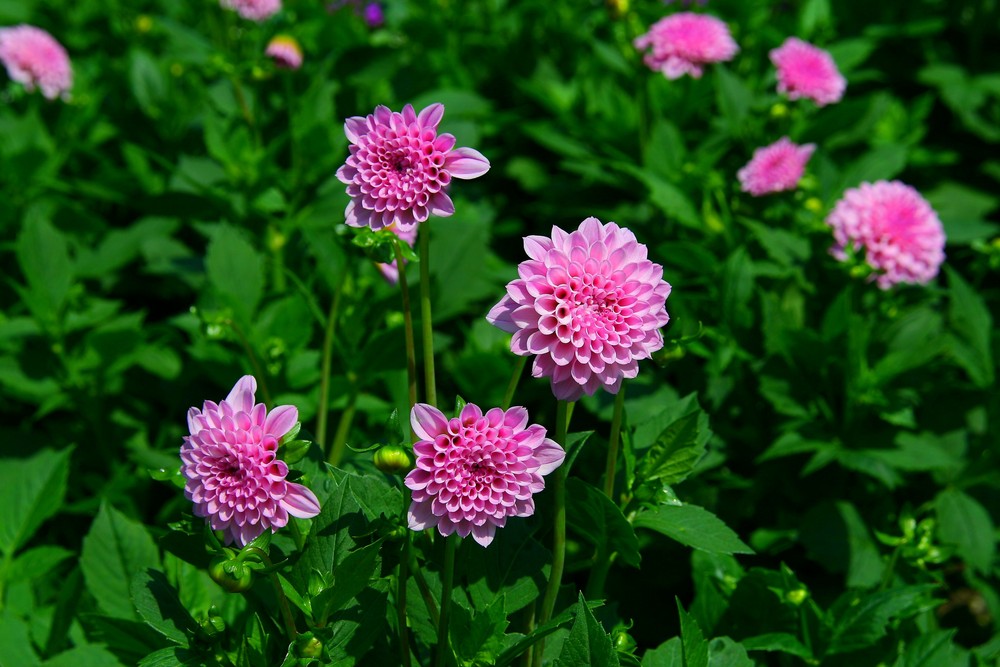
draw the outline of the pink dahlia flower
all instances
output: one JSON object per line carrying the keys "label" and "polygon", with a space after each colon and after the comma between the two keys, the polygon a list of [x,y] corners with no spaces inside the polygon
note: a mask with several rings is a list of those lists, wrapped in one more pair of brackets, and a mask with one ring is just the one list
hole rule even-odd
{"label": "pink dahlia flower", "polygon": [[408,103],[400,114],[380,105],[369,117],[349,117],[345,122],[345,132],[350,142],[350,156],[336,173],[338,179],[347,185],[346,192],[352,198],[345,211],[347,225],[355,227],[368,226],[375,231],[396,224],[400,231],[409,231],[432,215],[446,217],[454,214],[454,204],[447,193],[452,178],[471,179],[486,174],[491,164],[482,154],[471,148],[454,148],[457,139],[451,134],[437,134],[437,129],[444,113],[444,106],[436,102],[417,114]]}
{"label": "pink dahlia flower", "polygon": [[604,224],[591,216],[572,234],[553,226],[552,237],[530,236],[524,239],[525,250],[530,259],[519,264],[519,278],[507,284],[507,295],[488,312],[487,321],[512,334],[511,351],[520,356],[535,355],[532,373],[534,377],[549,377],[556,398],[571,401],[602,388],[616,394],[623,379],[636,377],[639,363],[665,344],[660,329],[670,320],[664,306],[672,287],[662,279],[663,267],[648,260],[646,247],[630,231],[612,223]]}
{"label": "pink dahlia flower", "polygon": [[506,411],[495,407],[484,414],[475,404],[467,404],[457,418],[447,419],[437,408],[424,404],[416,404],[411,411],[411,425],[419,440],[414,444],[415,466],[404,479],[412,494],[408,517],[409,528],[416,531],[434,527],[444,536],[457,532],[462,538],[472,534],[474,540],[484,547],[492,542],[497,527],[503,527],[510,516],[525,517],[534,514],[533,495],[545,487],[543,477],[562,465],[565,455],[564,449],[546,436],[546,430],[538,424],[528,425],[528,413],[524,407],[513,407]]}
{"label": "pink dahlia flower", "polygon": [[256,380],[248,375],[239,380],[226,398],[218,404],[206,400],[201,410],[191,407],[187,416],[190,435],[185,437],[180,453],[183,464],[181,470],[186,479],[185,494],[194,504],[194,515],[205,518],[214,530],[224,531],[226,543],[244,546],[265,531],[283,527],[288,523],[289,515],[301,518],[312,518],[320,512],[320,505],[312,491],[302,485],[285,481],[289,467],[275,455],[281,439],[298,421],[297,409],[292,406],[278,406],[268,413],[264,404],[255,403]]}
{"label": "pink dahlia flower", "polygon": [[651,50],[644,55],[644,61],[652,70],[662,72],[667,79],[676,79],[688,74],[695,78],[701,78],[704,64],[731,60],[739,49],[724,22],[712,16],[688,12],[682,12],[665,17],[652,25],[647,33],[636,38],[632,44],[641,51]]}
{"label": "pink dahlia flower", "polygon": [[[397,265],[397,260],[387,263],[377,263],[376,266],[388,282],[395,285],[399,279],[399,269]],[[412,248],[417,240],[417,225],[406,231],[400,230],[396,225],[389,228],[389,229]]]}
{"label": "pink dahlia flower", "polygon": [[795,37],[789,37],[780,47],[770,52],[770,60],[777,69],[778,91],[787,95],[791,99],[807,98],[812,100],[819,106],[838,102],[842,97],[846,88],[846,80],[840,73],[833,59],[828,52]]}
{"label": "pink dahlia flower", "polygon": [[788,137],[784,137],[773,144],[756,149],[751,160],[737,174],[742,190],[756,196],[760,196],[776,192],[795,189],[804,172],[805,167],[816,147],[814,143],[801,146],[794,144]]}
{"label": "pink dahlia flower", "polygon": [[46,31],[30,25],[19,25],[0,29],[0,59],[11,79],[25,86],[28,91],[32,91],[37,87],[47,99],[51,100],[61,96],[66,99],[72,86],[72,69],[68,55],[64,48]]}
{"label": "pink dahlia flower", "polygon": [[273,60],[277,67],[292,70],[298,70],[301,66],[303,62],[303,54],[300,45],[293,37],[286,35],[278,35],[271,39],[266,48],[265,55],[269,57]]}
{"label": "pink dahlia flower", "polygon": [[944,258],[945,235],[939,218],[927,201],[913,188],[898,181],[879,181],[875,183],[862,183],[858,188],[848,189],[825,221],[833,228],[836,244],[831,252],[840,259],[846,259],[848,249],[864,249],[866,262],[876,270],[875,282],[884,290],[898,283],[912,283],[925,284],[935,277]]}
{"label": "pink dahlia flower", "polygon": [[263,22],[280,11],[282,7],[281,0],[220,0],[220,3],[223,8],[235,11],[243,18],[249,20],[257,22]]}

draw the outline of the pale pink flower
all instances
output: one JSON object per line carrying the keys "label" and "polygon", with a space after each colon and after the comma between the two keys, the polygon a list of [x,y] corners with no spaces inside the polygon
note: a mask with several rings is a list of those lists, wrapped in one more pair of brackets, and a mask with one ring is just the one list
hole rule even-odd
{"label": "pale pink flower", "polygon": [[191,407],[187,415],[190,436],[185,436],[180,455],[183,463],[181,471],[186,479],[185,496],[194,503],[194,515],[205,518],[213,530],[224,531],[226,544],[235,543],[242,547],[264,532],[286,526],[290,516],[310,519],[321,511],[317,497],[306,486],[286,481],[288,466],[276,456],[280,440],[299,420],[295,406],[278,406],[268,413],[264,404],[255,402],[256,380],[248,375],[239,380],[226,398],[218,404],[206,400],[201,410]]}
{"label": "pale pink flower", "polygon": [[345,132],[350,142],[348,160],[336,171],[337,178],[348,186],[345,191],[352,198],[345,211],[346,223],[354,228],[367,226],[376,231],[396,224],[400,231],[409,231],[432,215],[446,217],[454,214],[454,205],[447,192],[452,178],[471,179],[486,174],[491,164],[482,154],[471,148],[454,148],[457,139],[451,134],[437,134],[437,129],[444,113],[444,106],[438,103],[430,105],[417,114],[408,103],[399,114],[380,104],[370,116],[348,118],[345,122]]}
{"label": "pale pink flower", "polygon": [[793,100],[801,98],[811,99],[819,106],[838,102],[842,97],[846,88],[846,81],[839,71],[833,59],[828,52],[795,37],[788,37],[781,47],[770,51],[770,60],[777,69],[778,91]]}
{"label": "pale pink flower", "polygon": [[815,144],[796,145],[787,137],[784,137],[770,145],[756,149],[750,162],[738,171],[737,175],[743,190],[755,196],[760,196],[776,192],[795,189],[804,172],[805,168],[815,149]]}
{"label": "pale pink flower", "polygon": [[528,413],[524,407],[513,407],[506,411],[495,407],[484,414],[475,404],[466,404],[458,417],[449,419],[433,406],[418,403],[411,411],[411,426],[419,440],[414,444],[415,468],[405,477],[405,484],[412,492],[408,516],[409,527],[416,531],[436,527],[442,536],[457,532],[462,538],[472,534],[474,541],[485,547],[492,543],[496,528],[505,526],[508,517],[528,517],[535,511],[533,496],[545,488],[543,477],[559,467],[565,458],[565,452],[557,443],[546,437],[546,430],[538,424],[528,425]]}
{"label": "pale pink flower", "polygon": [[863,183],[857,188],[847,190],[827,218],[826,222],[832,227],[836,243],[831,252],[840,259],[846,259],[848,249],[856,251],[863,249],[866,261],[877,272],[873,278],[883,290],[899,283],[925,284],[935,277],[944,258],[945,234],[937,214],[924,198],[913,188],[898,181],[879,181],[875,183]]}
{"label": "pale pink flower", "polygon": [[265,55],[271,58],[279,68],[294,70],[298,70],[301,66],[303,62],[303,54],[300,45],[296,39],[287,35],[277,35],[271,39],[266,48]]}
{"label": "pale pink flower", "polygon": [[235,11],[243,18],[249,20],[257,22],[262,22],[273,16],[281,10],[282,4],[281,0],[220,0],[220,3],[223,8]]}
{"label": "pale pink flower", "polygon": [[644,54],[644,62],[655,71],[660,71],[667,79],[676,79],[686,74],[699,79],[703,72],[703,65],[732,59],[739,49],[724,22],[712,16],[688,12],[681,12],[663,18],[651,26],[648,32],[635,39],[633,45],[641,51],[651,50]]}
{"label": "pale pink flower", "polygon": [[530,259],[519,264],[519,278],[507,284],[507,295],[487,314],[487,321],[512,334],[511,351],[520,356],[535,355],[532,372],[534,377],[549,377],[555,397],[570,402],[602,388],[616,394],[623,379],[637,376],[639,362],[664,346],[661,328],[670,320],[664,306],[672,287],[663,280],[663,267],[648,260],[646,246],[638,242],[632,232],[613,223],[604,224],[591,216],[572,234],[553,226],[552,237],[530,236],[524,239],[525,250]]}
{"label": "pale pink flower", "polygon": [[30,92],[37,87],[47,99],[52,100],[60,96],[66,100],[72,85],[72,68],[67,52],[48,32],[34,26],[21,24],[13,27],[0,28],[0,61],[5,67],[10,78],[23,85]]}
{"label": "pale pink flower", "polygon": [[[399,279],[399,270],[395,259],[389,263],[377,263],[376,266],[388,282],[395,285]],[[412,248],[417,240],[417,225],[406,231],[400,230],[396,225],[388,228],[403,241]]]}

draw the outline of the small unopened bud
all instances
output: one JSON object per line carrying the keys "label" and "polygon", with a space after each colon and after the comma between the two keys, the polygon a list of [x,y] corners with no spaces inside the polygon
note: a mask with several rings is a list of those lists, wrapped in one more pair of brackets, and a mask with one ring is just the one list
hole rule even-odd
{"label": "small unopened bud", "polygon": [[253,574],[251,569],[244,563],[238,560],[221,557],[216,557],[211,561],[208,572],[211,578],[225,590],[231,593],[245,592],[253,585]]}
{"label": "small unopened bud", "polygon": [[631,653],[637,648],[637,643],[626,631],[620,631],[615,634],[613,641],[615,649],[620,652]]}
{"label": "small unopened bud", "polygon": [[809,197],[804,203],[805,208],[809,211],[817,214],[821,212],[823,207],[822,201],[818,198],[814,197]]}
{"label": "small unopened bud", "polygon": [[323,650],[323,644],[317,637],[310,637],[308,638],[303,638],[304,640],[299,644],[298,649],[299,656],[305,658],[317,658],[321,657]]}
{"label": "small unopened bud", "polygon": [[410,469],[412,463],[409,454],[404,448],[394,445],[390,445],[380,448],[374,455],[374,462],[376,466],[380,471],[391,474],[399,474]]}
{"label": "small unopened bud", "polygon": [[786,592],[786,598],[792,605],[799,606],[808,598],[808,590],[801,588]]}
{"label": "small unopened bud", "polygon": [[788,115],[788,107],[782,103],[778,103],[771,106],[770,113],[773,118],[782,118]]}

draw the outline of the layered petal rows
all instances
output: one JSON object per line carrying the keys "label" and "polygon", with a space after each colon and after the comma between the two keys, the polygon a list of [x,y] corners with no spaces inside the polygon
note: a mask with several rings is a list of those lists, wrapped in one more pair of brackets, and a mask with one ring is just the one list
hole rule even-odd
{"label": "layered petal rows", "polygon": [[466,404],[457,418],[447,419],[437,408],[424,404],[416,404],[411,411],[411,425],[419,440],[414,446],[415,468],[405,477],[405,484],[412,492],[408,518],[409,527],[417,531],[435,527],[444,536],[457,532],[462,538],[471,534],[476,542],[485,547],[494,539],[496,528],[505,526],[508,517],[526,517],[535,513],[533,495],[545,488],[543,477],[560,466],[566,454],[558,444],[546,437],[546,430],[538,424],[528,425],[528,413],[524,407],[490,409],[485,413],[474,404]]}
{"label": "layered petal rows", "polygon": [[38,88],[46,98],[51,100],[60,97],[66,98],[72,86],[72,67],[67,53],[60,43],[44,30],[30,25],[20,25],[0,29],[0,60],[11,79],[25,86],[28,92]]}
{"label": "layered petal rows", "polygon": [[268,412],[264,404],[255,403],[256,380],[248,375],[239,380],[225,399],[219,403],[205,401],[201,410],[192,406],[187,416],[190,435],[185,437],[180,452],[186,497],[194,503],[194,515],[205,518],[212,528],[224,532],[226,543],[244,546],[265,531],[283,527],[288,523],[289,515],[301,518],[312,518],[320,512],[320,504],[312,491],[302,485],[285,481],[289,467],[276,456],[280,440],[298,421],[298,410],[292,406],[279,406]]}
{"label": "layered petal rows", "polygon": [[689,12],[681,12],[663,18],[651,26],[648,32],[636,38],[633,43],[636,48],[645,52],[644,61],[650,69],[661,72],[667,79],[676,79],[686,74],[700,79],[705,64],[731,60],[739,50],[725,23],[716,17]]}
{"label": "layered petal rows", "polygon": [[781,46],[770,52],[770,59],[777,69],[778,91],[793,100],[801,98],[811,99],[819,106],[838,102],[842,97],[846,88],[846,80],[839,71],[833,59],[828,52],[795,37],[789,37]]}
{"label": "layered petal rows", "polygon": [[518,266],[519,278],[507,284],[507,294],[489,313],[486,320],[512,334],[511,350],[519,356],[534,355],[533,377],[549,377],[556,398],[571,401],[603,389],[616,394],[623,379],[637,376],[639,360],[648,358],[664,344],[661,328],[670,320],[664,306],[672,287],[663,280],[663,267],[648,260],[646,247],[629,230],[612,223],[604,224],[595,218],[588,218],[571,234],[553,226],[551,237],[529,236],[523,242],[529,259]]}
{"label": "layered petal rows", "polygon": [[242,18],[257,22],[263,22],[280,11],[282,7],[281,0],[220,0],[221,7],[237,12]]}
{"label": "layered petal rows", "polygon": [[816,148],[815,144],[796,145],[787,137],[783,137],[775,143],[756,149],[751,160],[737,174],[742,190],[754,196],[761,196],[772,193],[795,189],[803,175],[805,167]]}
{"label": "layered petal rows", "polygon": [[348,118],[345,122],[345,132],[350,142],[348,160],[337,171],[337,178],[347,185],[346,192],[352,198],[345,212],[347,225],[355,227],[369,227],[375,231],[394,225],[402,232],[409,231],[432,215],[446,217],[454,214],[454,206],[448,192],[452,178],[471,179],[486,174],[491,164],[482,154],[472,148],[455,148],[456,138],[448,133],[438,135],[437,129],[444,113],[443,104],[432,104],[417,114],[411,105],[406,105],[400,113],[380,105],[370,116]]}

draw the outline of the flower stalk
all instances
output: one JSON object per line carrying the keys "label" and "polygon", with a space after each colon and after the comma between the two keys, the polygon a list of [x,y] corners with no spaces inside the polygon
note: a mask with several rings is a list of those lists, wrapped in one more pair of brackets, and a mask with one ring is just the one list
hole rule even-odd
{"label": "flower stalk", "polygon": [[[434,362],[433,331],[431,303],[431,292],[429,268],[430,257],[429,252],[430,220],[421,224],[419,232],[420,278],[421,287],[420,295],[423,355],[424,361],[425,399],[428,404],[437,406],[436,382]],[[403,270],[400,265],[400,275],[402,280]]]}
{"label": "flower stalk", "polygon": [[435,667],[444,667],[446,660],[445,656],[451,653],[448,630],[450,618],[451,599],[454,580],[454,574],[456,554],[459,542],[459,538],[453,534],[445,538],[445,557],[442,575],[442,594],[440,606],[440,616],[438,626],[438,637]]}

